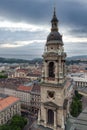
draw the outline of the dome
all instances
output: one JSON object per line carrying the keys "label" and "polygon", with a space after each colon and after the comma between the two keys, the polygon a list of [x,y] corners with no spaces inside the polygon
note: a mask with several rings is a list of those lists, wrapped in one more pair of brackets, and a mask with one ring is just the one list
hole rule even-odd
{"label": "dome", "polygon": [[47,39],[47,43],[49,41],[55,40],[62,41],[62,37],[59,32],[52,32],[48,35]]}

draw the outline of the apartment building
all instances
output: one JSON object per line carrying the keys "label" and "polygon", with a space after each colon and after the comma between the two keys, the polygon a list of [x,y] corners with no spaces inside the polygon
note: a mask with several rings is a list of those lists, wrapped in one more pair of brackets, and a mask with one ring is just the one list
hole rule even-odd
{"label": "apartment building", "polygon": [[31,106],[30,104],[31,108],[31,110],[32,112],[37,114],[39,109],[40,109],[41,105],[41,100],[40,89],[40,85],[36,83],[36,84],[33,85],[31,92],[31,98],[30,102]]}
{"label": "apartment building", "polygon": [[20,100],[19,99],[11,96],[8,97],[1,100],[0,101],[0,125],[7,123],[13,116],[17,114],[21,115],[21,114]]}
{"label": "apartment building", "polygon": [[20,99],[21,104],[22,108],[25,108],[33,112],[36,112],[39,108],[40,110],[40,85],[39,87],[38,83],[34,83],[30,84],[30,82],[28,86],[23,85],[20,81],[20,86],[17,80],[17,82],[12,79],[11,78],[11,82],[10,80],[4,81],[2,78],[2,83],[0,85],[0,92],[3,94],[10,95],[8,96],[13,96]]}

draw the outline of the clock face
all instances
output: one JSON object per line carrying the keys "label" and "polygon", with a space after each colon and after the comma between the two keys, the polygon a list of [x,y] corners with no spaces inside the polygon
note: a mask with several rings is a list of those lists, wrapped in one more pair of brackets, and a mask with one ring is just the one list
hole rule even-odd
{"label": "clock face", "polygon": [[54,92],[52,91],[48,91],[48,96],[51,98],[55,97],[54,96]]}

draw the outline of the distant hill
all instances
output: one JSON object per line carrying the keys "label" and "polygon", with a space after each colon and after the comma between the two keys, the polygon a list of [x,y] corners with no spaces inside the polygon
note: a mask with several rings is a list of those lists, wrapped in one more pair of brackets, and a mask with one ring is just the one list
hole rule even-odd
{"label": "distant hill", "polygon": [[[0,57],[0,63],[11,63],[9,64],[14,63],[26,63],[33,64],[38,63],[42,63],[42,60],[44,59],[40,58],[36,58],[32,60],[16,59],[14,58],[4,58]],[[82,61],[86,60],[87,62],[86,58],[87,60],[87,55],[82,55],[84,56],[79,56],[67,57],[66,60],[69,61],[75,61],[84,60]]]}
{"label": "distant hill", "polygon": [[76,64],[82,63],[87,64],[87,56],[86,55],[84,56],[78,56],[68,57],[66,60],[66,65],[67,65],[73,64],[71,65]]}
{"label": "distant hill", "polygon": [[79,60],[84,59],[82,60],[87,59],[87,55],[83,55],[81,56],[77,56],[67,57],[67,60]]}
{"label": "distant hill", "polygon": [[11,63],[9,64],[16,63],[26,63],[33,64],[38,63],[42,63],[42,59],[40,58],[38,58],[31,60],[18,59],[12,58],[4,58],[0,57],[0,63]]}

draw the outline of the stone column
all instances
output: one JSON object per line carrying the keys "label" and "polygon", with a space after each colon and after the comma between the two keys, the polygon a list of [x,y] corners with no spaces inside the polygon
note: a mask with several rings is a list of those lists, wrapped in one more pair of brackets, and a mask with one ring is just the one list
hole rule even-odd
{"label": "stone column", "polygon": [[44,122],[45,128],[47,125],[47,109],[45,107],[45,111],[44,115],[45,113],[44,117],[45,116]]}
{"label": "stone column", "polygon": [[48,72],[48,65],[46,61],[45,63],[45,79],[47,82]]}
{"label": "stone column", "polygon": [[39,109],[38,116],[38,125],[40,125],[40,119],[41,113],[40,115],[40,111]]}
{"label": "stone column", "polygon": [[58,75],[58,62],[55,62],[55,75],[56,81],[57,83]]}
{"label": "stone column", "polygon": [[64,130],[65,129],[64,120],[64,116],[62,116],[62,129]]}
{"label": "stone column", "polygon": [[54,112],[54,129],[56,130],[57,124],[57,114],[56,116],[57,112],[55,110]]}

